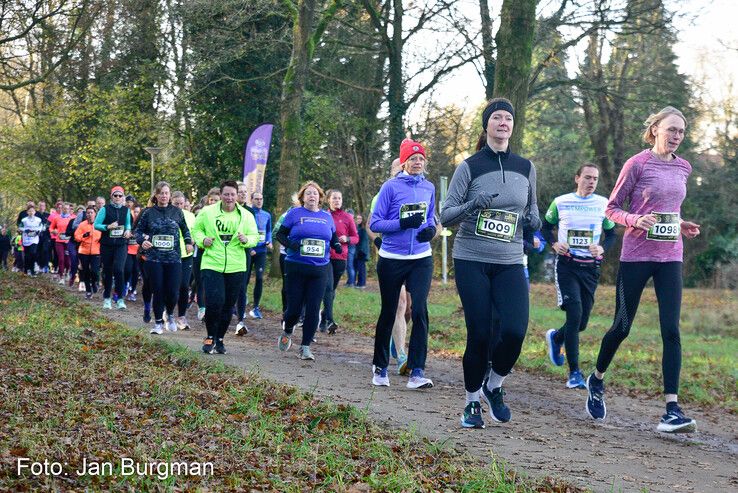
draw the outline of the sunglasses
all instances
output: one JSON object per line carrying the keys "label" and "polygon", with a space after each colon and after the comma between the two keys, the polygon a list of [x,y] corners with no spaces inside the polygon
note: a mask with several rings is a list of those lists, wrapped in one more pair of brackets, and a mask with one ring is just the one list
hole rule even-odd
{"label": "sunglasses", "polygon": [[113,194],[112,197],[117,198],[122,198],[123,196],[122,194],[116,193],[117,194]]}

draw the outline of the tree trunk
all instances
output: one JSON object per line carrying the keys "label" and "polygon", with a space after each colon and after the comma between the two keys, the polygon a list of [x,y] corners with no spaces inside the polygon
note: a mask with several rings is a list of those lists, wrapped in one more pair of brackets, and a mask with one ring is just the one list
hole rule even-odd
{"label": "tree trunk", "polygon": [[494,89],[493,93],[497,97],[506,97],[512,102],[515,109],[515,124],[510,143],[515,152],[520,152],[525,125],[525,112],[528,96],[528,83],[531,71],[533,45],[535,30],[535,12],[537,0],[504,0],[501,11],[501,24],[496,36],[497,56],[495,71]]}
{"label": "tree trunk", "polygon": [[403,121],[406,110],[402,60],[403,47],[402,26],[404,11],[402,0],[393,0],[393,33],[388,47],[389,71],[389,84],[387,97],[389,110],[389,144],[392,155],[399,152],[399,145],[405,137],[405,133]]}
{"label": "tree trunk", "polygon": [[495,65],[492,29],[492,23],[488,4],[488,0],[479,0],[481,23],[482,47],[484,66],[485,90],[485,94],[487,101],[493,97],[495,79]]}

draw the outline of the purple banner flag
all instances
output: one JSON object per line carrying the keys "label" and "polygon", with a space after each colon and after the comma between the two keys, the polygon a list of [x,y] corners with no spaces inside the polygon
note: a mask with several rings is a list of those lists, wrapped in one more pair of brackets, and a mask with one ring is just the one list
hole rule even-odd
{"label": "purple banner flag", "polygon": [[266,165],[268,158],[272,135],[273,124],[262,124],[252,132],[245,146],[244,153],[243,181],[248,188],[248,194],[247,203],[251,205],[251,194],[255,192],[262,192]]}

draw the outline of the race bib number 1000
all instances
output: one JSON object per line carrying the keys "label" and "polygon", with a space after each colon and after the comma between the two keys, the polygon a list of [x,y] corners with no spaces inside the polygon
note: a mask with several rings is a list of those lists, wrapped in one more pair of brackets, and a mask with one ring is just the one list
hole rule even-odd
{"label": "race bib number 1000", "polygon": [[422,214],[425,219],[427,216],[428,204],[425,202],[418,202],[420,203],[403,204],[400,208],[400,220],[417,214]]}
{"label": "race bib number 1000", "polygon": [[567,242],[570,247],[577,248],[586,248],[590,246],[593,242],[593,231],[589,230],[567,230]]}
{"label": "race bib number 1000", "polygon": [[324,257],[325,253],[325,241],[317,239],[304,239],[301,241],[300,252],[300,256],[315,257]]}
{"label": "race bib number 1000", "polygon": [[489,209],[485,209],[479,212],[476,228],[476,235],[505,242],[509,242],[513,240],[516,230],[518,217],[517,213],[501,210]]}
{"label": "race bib number 1000", "polygon": [[174,235],[154,235],[152,239],[152,243],[154,247],[160,250],[166,251],[174,249]]}
{"label": "race bib number 1000", "polygon": [[660,241],[675,242],[678,240],[680,232],[679,213],[673,213],[651,212],[657,219],[657,223],[648,230],[647,239],[651,240]]}

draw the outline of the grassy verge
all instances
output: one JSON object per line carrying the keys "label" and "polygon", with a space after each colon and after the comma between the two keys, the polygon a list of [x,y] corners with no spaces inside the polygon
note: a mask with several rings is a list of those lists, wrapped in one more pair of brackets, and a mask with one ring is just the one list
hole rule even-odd
{"label": "grassy verge", "polygon": [[[738,371],[734,358],[738,351],[738,298],[734,291],[685,288],[683,295],[681,325],[681,341],[683,352],[680,392],[682,400],[706,406],[717,406],[738,414]],[[608,385],[619,390],[657,397],[661,395],[662,383],[661,361],[662,345],[658,320],[658,308],[652,287],[646,287],[630,336],[622,345],[610,368]],[[547,329],[561,327],[566,317],[557,306],[554,285],[533,284],[531,288],[531,314],[528,332],[517,367],[559,377],[564,384],[568,371],[567,367],[553,368],[548,361],[543,335]],[[452,279],[446,286],[434,282],[429,299],[430,331],[429,349],[439,355],[462,355],[465,347],[466,332],[463,313]],[[334,315],[342,327],[364,335],[373,336],[380,305],[379,292],[375,289],[362,290],[339,288],[334,308]],[[586,372],[593,368],[602,337],[612,323],[615,297],[613,286],[600,286],[588,329],[580,335],[580,366]],[[266,283],[264,307],[280,307],[279,282],[272,279]]]}
{"label": "grassy verge", "polygon": [[[90,308],[42,281],[0,272],[0,490],[178,490],[325,491],[577,491],[571,487],[546,480],[534,483],[497,463],[486,465],[441,444],[420,439],[410,433],[391,434],[376,427],[356,408],[321,402],[312,396],[200,357],[183,347],[150,338],[97,315]],[[128,458],[133,464],[187,462],[190,474],[175,473],[158,465],[146,475],[124,475],[121,458]],[[60,463],[60,475],[33,475],[30,468],[18,473],[20,458]],[[112,471],[96,475],[88,464],[110,462]],[[87,460],[90,474],[76,475]],[[194,470],[194,463],[203,464],[201,471]]]}

